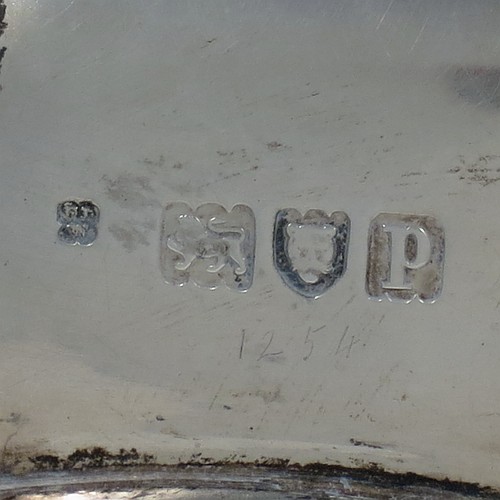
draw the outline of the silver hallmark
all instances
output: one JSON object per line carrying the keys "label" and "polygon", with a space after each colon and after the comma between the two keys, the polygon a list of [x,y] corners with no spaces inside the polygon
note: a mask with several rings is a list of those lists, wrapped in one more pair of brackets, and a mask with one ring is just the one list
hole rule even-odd
{"label": "silver hallmark", "polygon": [[304,216],[297,210],[289,208],[281,210],[277,213],[275,220],[273,249],[275,266],[284,283],[290,288],[302,296],[309,298],[317,298],[323,294],[341,278],[346,271],[350,229],[350,219],[344,212],[333,212],[330,216],[325,211],[312,209],[306,212]]}
{"label": "silver hallmark", "polygon": [[441,292],[443,283],[444,256],[445,252],[444,231],[435,218],[429,216],[419,215],[382,213],[371,221],[369,232],[367,273],[366,278],[366,290],[370,297],[380,300],[385,297],[391,300],[398,300],[409,302],[416,297],[422,302],[434,302]]}
{"label": "silver hallmark", "polygon": [[[228,288],[244,292],[252,286],[254,272],[256,232],[255,216],[250,207],[238,203],[229,213],[221,204],[211,203],[203,204],[194,210],[183,201],[167,204],[163,211],[160,242],[160,263],[163,276],[167,283],[183,287],[189,280],[201,288],[215,289],[223,284]],[[370,297],[379,300],[411,302],[416,297],[422,302],[434,302],[442,291],[445,248],[443,229],[434,217],[414,214],[381,213],[371,221],[369,228],[367,269],[365,289]],[[303,297],[318,298],[336,283],[346,272],[350,233],[350,219],[346,213],[338,211],[329,215],[322,210],[310,209],[303,215],[296,209],[288,208],[277,211],[274,226],[273,253],[275,267],[285,285]],[[57,205],[58,238],[63,244],[89,246],[97,238],[100,209],[91,201],[67,200]]]}
{"label": "silver hallmark", "polygon": [[58,232],[58,239],[63,243],[70,245],[74,245],[91,246],[97,237],[100,214],[99,208],[92,202],[88,200],[84,201],[68,200],[58,204],[57,209],[57,221],[60,225]]}
{"label": "silver hallmark", "polygon": [[202,204],[195,211],[185,202],[168,203],[163,212],[160,256],[161,268],[165,281],[173,285],[182,286],[191,281],[201,287],[214,289],[223,284],[229,288],[244,292],[249,289],[253,280],[255,245],[255,218],[252,210],[246,205],[237,205],[229,212],[221,205],[213,203]]}

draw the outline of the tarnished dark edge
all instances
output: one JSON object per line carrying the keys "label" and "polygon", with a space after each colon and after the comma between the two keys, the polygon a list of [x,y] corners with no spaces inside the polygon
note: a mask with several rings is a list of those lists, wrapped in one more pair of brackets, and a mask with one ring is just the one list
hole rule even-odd
{"label": "tarnished dark edge", "polygon": [[[6,6],[4,2],[4,0],[0,0],[0,39],[4,33],[5,29],[7,28],[7,24],[5,21],[6,10]],[[0,46],[0,72],[1,70],[2,65],[1,63],[7,49],[5,46]],[[1,90],[1,85],[0,88]]]}
{"label": "tarnished dark edge", "polygon": [[375,498],[384,500],[395,499],[430,499],[499,498],[498,493],[473,485],[444,481],[429,480],[416,475],[394,475],[376,469],[354,470],[338,467],[332,468],[321,464],[277,466],[215,465],[183,464],[178,466],[162,467],[158,466],[102,469],[29,475],[18,479],[0,476],[0,500],[12,499],[20,495],[36,494],[41,495],[93,492],[146,492],[160,488],[182,488],[186,490],[222,490],[226,493],[233,492],[234,498],[238,498],[238,492],[279,492],[285,498],[293,498],[298,495],[302,498]]}
{"label": "tarnished dark edge", "polygon": [[296,494],[314,492],[318,493],[335,490],[348,496],[362,494],[367,498],[458,498],[500,498],[500,492],[475,484],[443,479],[434,479],[411,473],[395,473],[387,470],[375,463],[361,463],[355,468],[318,463],[298,464],[286,459],[263,457],[250,463],[235,455],[225,460],[216,460],[198,455],[176,465],[160,465],[153,455],[139,452],[134,448],[113,453],[99,447],[77,450],[66,457],[59,457],[49,453],[39,454],[28,458],[36,472],[22,475],[0,474],[0,499],[14,498],[19,494],[43,494],[80,491],[122,491],[134,488],[148,489],[169,487],[193,489],[204,488],[216,489],[220,488],[249,491],[278,491]]}

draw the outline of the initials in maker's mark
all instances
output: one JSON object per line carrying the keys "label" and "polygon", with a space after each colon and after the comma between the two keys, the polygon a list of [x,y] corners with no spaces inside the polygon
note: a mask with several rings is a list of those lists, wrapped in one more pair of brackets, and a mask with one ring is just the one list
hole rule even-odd
{"label": "initials in maker's mark", "polygon": [[88,246],[92,245],[97,237],[100,212],[98,206],[90,201],[67,200],[58,205],[56,214],[59,225],[58,238],[60,242],[70,245],[75,245]]}

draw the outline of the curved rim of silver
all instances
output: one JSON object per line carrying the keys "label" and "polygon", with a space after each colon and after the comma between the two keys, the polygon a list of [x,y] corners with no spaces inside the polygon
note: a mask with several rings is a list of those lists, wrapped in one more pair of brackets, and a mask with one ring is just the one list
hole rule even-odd
{"label": "curved rim of silver", "polygon": [[186,465],[177,467],[167,466],[129,467],[31,473],[26,475],[0,474],[0,500],[9,498],[32,499],[69,499],[76,500],[108,498],[111,491],[114,498],[179,498],[260,498],[264,499],[283,498],[343,498],[412,499],[423,498],[436,499],[498,498],[498,492],[476,485],[445,480],[441,481],[411,474],[399,475],[378,471],[342,470],[328,472],[320,468],[305,470],[293,470],[278,468],[237,466]]}

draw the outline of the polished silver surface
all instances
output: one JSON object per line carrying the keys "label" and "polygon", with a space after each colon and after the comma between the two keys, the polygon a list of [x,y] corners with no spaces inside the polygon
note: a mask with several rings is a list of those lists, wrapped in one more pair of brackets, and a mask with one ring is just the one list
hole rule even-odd
{"label": "polished silver surface", "polygon": [[[500,489],[500,364],[500,224],[498,220],[500,177],[500,2],[491,0],[307,0],[43,0],[0,1],[0,470],[17,474],[137,467],[217,464],[327,466],[406,473]],[[343,214],[350,227],[349,238],[336,239],[321,217],[315,228],[303,222],[312,209],[317,214]],[[287,225],[283,240],[275,237],[275,218],[284,211],[299,215]],[[100,211],[93,222],[77,213],[88,201]],[[78,216],[60,209],[68,201]],[[290,262],[276,268],[276,255]],[[345,255],[334,247],[346,240]],[[332,287],[318,286],[325,275]]]}

